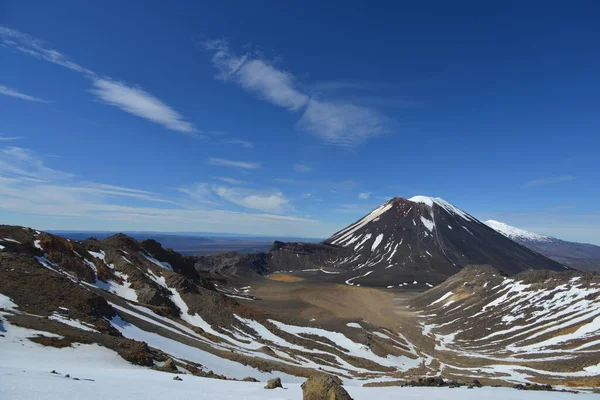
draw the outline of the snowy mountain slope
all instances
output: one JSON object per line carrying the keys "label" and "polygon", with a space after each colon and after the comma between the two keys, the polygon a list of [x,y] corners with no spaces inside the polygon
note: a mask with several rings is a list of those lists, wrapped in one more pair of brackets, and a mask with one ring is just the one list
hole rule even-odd
{"label": "snowy mountain slope", "polygon": [[479,370],[483,374],[498,375],[510,381],[525,377],[536,378],[552,376],[555,381],[566,382],[591,379],[600,375],[600,277],[594,274],[581,272],[527,271],[512,277],[507,277],[491,267],[469,267],[450,278],[442,284],[414,298],[411,302],[419,314],[423,335],[434,340],[438,356],[446,371],[460,371],[465,365],[480,364]]}
{"label": "snowy mountain slope", "polygon": [[383,204],[366,216],[331,236],[323,244],[339,248],[339,253],[325,261],[318,267],[311,264],[304,267],[321,268],[334,273],[327,279],[350,285],[359,285],[426,288],[441,282],[468,264],[491,264],[507,273],[516,273],[530,268],[562,270],[563,266],[524,247],[505,237],[470,215],[442,199],[422,196],[417,196],[410,199],[395,198]]}
{"label": "snowy mountain slope", "polygon": [[496,231],[513,240],[520,241],[544,242],[548,242],[552,240],[551,237],[541,235],[520,229],[495,220],[489,220],[485,222],[485,223]]}
{"label": "snowy mountain slope", "polygon": [[[294,382],[294,376],[308,376],[316,370],[326,371],[351,379],[372,379],[417,368],[421,360],[411,344],[399,334],[365,324],[359,329],[343,326],[335,329],[315,325],[304,319],[275,317],[249,305],[241,305],[235,300],[245,300],[252,304],[251,286],[237,287],[198,276],[186,275],[185,260],[158,248],[120,236],[100,241],[73,242],[48,234],[18,227],[0,227],[1,236],[14,239],[14,246],[0,250],[0,294],[14,306],[0,318],[6,326],[18,322],[24,327],[42,327],[63,337],[67,343],[83,335],[86,342],[98,343],[119,350],[126,345],[135,347],[137,352],[130,358],[143,365],[159,367],[170,356],[178,366],[201,376],[217,375],[237,379],[249,376],[264,380],[276,373]],[[130,354],[119,352],[127,360]]]}
{"label": "snowy mountain slope", "polygon": [[486,224],[511,239],[535,251],[563,264],[567,265],[573,268],[585,271],[595,271],[600,272],[600,246],[590,244],[571,242],[522,230],[494,220],[487,220]]}
{"label": "snowy mountain slope", "polygon": [[[0,395],[0,399],[13,400],[38,399],[53,400],[102,400],[113,398],[134,400],[185,399],[191,396],[195,399],[249,400],[268,399],[302,399],[300,383],[283,380],[285,389],[264,390],[264,382],[240,382],[198,377],[180,373],[181,381],[173,381],[173,375],[131,365],[120,358],[116,353],[95,345],[81,345],[71,348],[49,348],[31,342],[27,339],[40,333],[36,331],[9,326],[11,346],[0,339]],[[360,387],[345,383],[345,388],[355,400],[377,398],[382,400],[397,399],[399,394],[408,399],[419,399],[425,397],[435,400],[469,400],[484,397],[491,400],[521,399],[528,400],[550,400],[591,399],[598,397],[591,394],[572,394],[552,392],[518,391],[513,389],[487,387],[470,390],[465,387],[449,391],[445,388]]]}

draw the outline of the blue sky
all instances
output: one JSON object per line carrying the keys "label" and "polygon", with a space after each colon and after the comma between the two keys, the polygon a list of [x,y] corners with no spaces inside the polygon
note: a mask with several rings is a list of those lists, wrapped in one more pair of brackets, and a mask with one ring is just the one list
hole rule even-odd
{"label": "blue sky", "polygon": [[600,141],[598,24],[599,6],[593,1],[536,3],[506,2],[494,5],[472,2],[415,4],[392,2],[375,7],[364,2],[192,2],[104,1],[101,6],[77,1],[38,2],[0,1],[0,222],[46,229],[204,231],[326,237],[391,197],[420,195],[439,196],[483,220],[491,218],[540,233],[600,244]]}

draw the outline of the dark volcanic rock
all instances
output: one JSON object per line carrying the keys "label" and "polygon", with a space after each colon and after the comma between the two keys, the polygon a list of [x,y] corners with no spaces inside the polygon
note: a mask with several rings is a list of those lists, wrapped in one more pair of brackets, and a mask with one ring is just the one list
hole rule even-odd
{"label": "dark volcanic rock", "polygon": [[264,275],[268,273],[269,264],[271,256],[269,253],[247,254],[243,254],[235,252],[225,252],[207,255],[195,256],[195,270],[201,273],[205,273],[229,276],[247,276],[253,273]]}

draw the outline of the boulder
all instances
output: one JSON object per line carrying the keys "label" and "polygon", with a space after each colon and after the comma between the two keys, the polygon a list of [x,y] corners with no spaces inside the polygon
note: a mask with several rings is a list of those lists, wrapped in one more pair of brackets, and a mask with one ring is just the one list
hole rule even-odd
{"label": "boulder", "polygon": [[173,379],[173,380],[178,381],[182,381],[182,378],[178,377],[180,376],[175,376]]}
{"label": "boulder", "polygon": [[281,379],[279,378],[273,378],[268,381],[266,386],[263,388],[268,389],[282,388]]}
{"label": "boulder", "polygon": [[172,358],[168,358],[163,366],[163,369],[166,371],[177,371],[177,367],[175,362]]}
{"label": "boulder", "polygon": [[311,377],[305,382],[301,386],[303,393],[303,400],[353,400],[340,383],[339,378],[323,374],[319,374]]}
{"label": "boulder", "polygon": [[246,377],[241,381],[248,382],[259,382],[259,380],[255,378],[251,377]]}

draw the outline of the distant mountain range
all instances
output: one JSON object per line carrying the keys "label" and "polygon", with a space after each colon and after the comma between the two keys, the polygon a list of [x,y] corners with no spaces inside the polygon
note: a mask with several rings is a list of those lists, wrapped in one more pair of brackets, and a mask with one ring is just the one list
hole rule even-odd
{"label": "distant mountain range", "polygon": [[[275,237],[254,235],[211,233],[212,232],[183,233],[143,232],[139,231],[131,232],[126,231],[121,232],[137,240],[142,240],[151,239],[160,243],[163,247],[172,249],[178,252],[186,255],[203,254],[207,254],[232,251],[246,254],[263,252],[269,250],[275,240],[290,241],[295,241],[300,240],[308,242],[318,242],[323,239],[288,237]],[[105,239],[118,233],[114,231],[56,231],[48,231],[47,232],[73,240],[84,240],[90,238],[101,240]]]}
{"label": "distant mountain range", "polygon": [[587,271],[596,271],[600,272],[600,246],[589,244],[567,241],[526,231],[494,220],[487,220],[486,224],[505,236],[547,257],[576,269]]}

